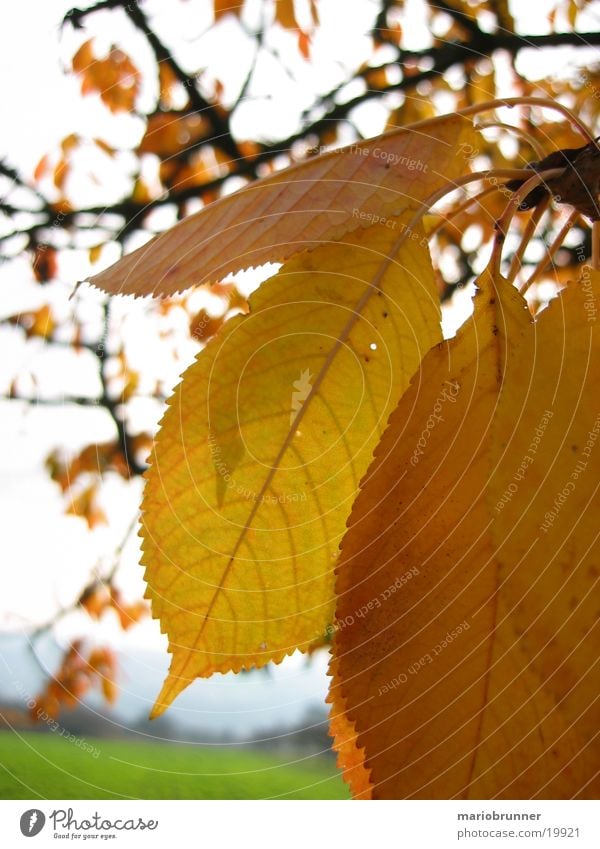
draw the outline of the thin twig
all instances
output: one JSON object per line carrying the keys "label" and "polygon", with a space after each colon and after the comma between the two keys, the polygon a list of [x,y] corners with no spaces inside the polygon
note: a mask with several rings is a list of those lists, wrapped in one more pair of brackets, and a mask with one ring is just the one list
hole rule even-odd
{"label": "thin twig", "polygon": [[523,232],[520,243],[513,256],[507,276],[507,281],[512,284],[514,281],[521,267],[522,259],[526,249],[541,219],[545,213],[550,203],[550,196],[546,194],[531,214]]}
{"label": "thin twig", "polygon": [[538,142],[534,139],[532,137],[530,133],[523,129],[504,122],[497,121],[483,124],[476,124],[475,127],[478,130],[493,129],[503,129],[521,137],[529,144],[539,158],[542,159],[545,155],[545,154]]}
{"label": "thin twig", "polygon": [[427,237],[431,238],[453,221],[455,217],[469,208],[473,203],[477,203],[485,196],[493,192],[500,190],[500,186],[491,186],[468,198],[446,212],[441,213],[442,217],[440,221],[432,228]]}
{"label": "thin twig", "polygon": [[496,223],[496,235],[492,252],[491,266],[494,277],[500,277],[502,252],[504,241],[513,217],[521,203],[535,187],[552,178],[560,175],[564,172],[564,168],[559,168],[533,173],[535,174],[527,179],[515,193],[507,205],[501,217]]}
{"label": "thin twig", "polygon": [[576,223],[580,215],[577,210],[573,210],[552,242],[544,256],[538,263],[526,282],[522,286],[519,291],[524,294],[542,273],[551,261],[562,244],[566,235],[569,231]]}
{"label": "thin twig", "polygon": [[592,224],[592,236],[591,240],[592,244],[592,269],[596,271],[600,270],[600,223],[598,220],[594,220]]}

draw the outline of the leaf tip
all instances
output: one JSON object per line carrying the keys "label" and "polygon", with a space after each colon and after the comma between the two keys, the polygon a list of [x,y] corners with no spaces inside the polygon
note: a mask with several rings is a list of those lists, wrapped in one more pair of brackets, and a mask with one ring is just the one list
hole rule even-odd
{"label": "leaf tip", "polygon": [[[182,677],[170,671],[156,700],[149,715],[151,720],[160,717],[172,703],[179,694],[191,683],[193,679]],[[171,671],[177,659],[174,656],[171,666]]]}

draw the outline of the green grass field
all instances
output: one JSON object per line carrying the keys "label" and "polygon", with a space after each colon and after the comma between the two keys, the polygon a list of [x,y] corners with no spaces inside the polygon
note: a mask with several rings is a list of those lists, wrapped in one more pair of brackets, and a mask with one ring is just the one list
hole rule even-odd
{"label": "green grass field", "polygon": [[34,798],[63,799],[259,799],[279,797],[286,799],[348,799],[349,794],[332,761],[312,756],[301,760],[236,749],[214,749],[203,746],[87,739],[101,753],[96,758],[61,737],[31,733],[0,731],[0,799]]}

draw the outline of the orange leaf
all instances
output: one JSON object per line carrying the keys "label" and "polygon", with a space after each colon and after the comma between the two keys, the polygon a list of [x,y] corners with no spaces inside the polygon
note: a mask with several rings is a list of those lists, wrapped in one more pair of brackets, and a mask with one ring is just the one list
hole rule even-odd
{"label": "orange leaf", "polygon": [[66,156],[78,147],[80,143],[80,137],[76,133],[72,133],[64,138],[61,143],[61,149],[64,155]]}
{"label": "orange leaf", "polygon": [[223,323],[223,316],[217,317],[213,317],[202,308],[190,321],[190,335],[200,342],[203,342],[215,335]]}
{"label": "orange leaf", "polygon": [[180,83],[168,61],[159,63],[159,79],[160,101],[168,109],[172,108],[175,104],[173,96],[173,92]]}
{"label": "orange leaf", "polygon": [[388,84],[388,79],[387,72],[385,67],[380,67],[378,68],[370,68],[365,72],[364,77],[366,83],[370,89],[384,89]]}
{"label": "orange leaf", "polygon": [[317,157],[267,177],[217,201],[184,220],[91,279],[92,284],[111,293],[165,295],[223,278],[227,273],[272,261],[281,261],[308,247],[382,221],[409,208],[416,209],[421,201],[465,167],[456,154],[457,146],[466,139],[477,145],[470,122],[459,116],[444,116],[429,123],[426,130],[406,128]]}
{"label": "orange leaf", "polygon": [[60,159],[54,169],[53,176],[53,180],[55,187],[61,191],[64,189],[65,183],[71,169],[70,163],[64,159]]}
{"label": "orange leaf", "polygon": [[[338,752],[337,765],[351,790],[354,799],[372,799],[373,788],[369,778],[369,772],[365,765],[365,751],[357,745],[357,734],[354,724],[349,721],[345,709],[345,703],[342,696],[338,694],[331,712],[329,723],[329,734],[334,738],[333,749]],[[332,659],[330,667],[330,673],[335,680],[337,676],[336,669],[337,659]],[[330,695],[327,701],[333,701]]]}
{"label": "orange leaf", "polygon": [[50,160],[48,155],[43,155],[39,161],[34,171],[34,180],[38,181],[44,176],[48,169]]}
{"label": "orange leaf", "polygon": [[94,138],[93,140],[97,147],[98,147],[111,158],[115,156],[116,151],[113,147],[103,140],[99,138]]}
{"label": "orange leaf", "polygon": [[75,72],[81,74],[95,61],[95,56],[93,50],[93,40],[90,39],[82,44],[72,59],[72,67]]}
{"label": "orange leaf", "polygon": [[86,588],[79,599],[79,603],[87,612],[91,618],[98,619],[110,604],[111,600],[109,592],[104,584],[95,584]]}
{"label": "orange leaf", "polygon": [[140,72],[125,53],[116,47],[112,47],[107,57],[101,60],[96,58],[91,41],[87,41],[77,52],[73,58],[72,63],[73,70],[82,78],[81,90],[84,95],[91,93],[98,93],[105,104],[112,112],[127,111],[133,110],[141,82]]}
{"label": "orange leaf", "polygon": [[301,54],[307,61],[310,57],[310,49],[311,41],[310,36],[302,31],[298,32],[298,47]]}
{"label": "orange leaf", "polygon": [[168,157],[190,148],[209,133],[210,128],[206,119],[197,114],[181,115],[171,112],[166,113],[160,113],[150,116],[146,131],[138,149],[140,153],[154,153],[160,157]]}
{"label": "orange leaf", "polygon": [[66,514],[80,517],[85,519],[90,530],[100,524],[107,524],[108,522],[106,515],[102,509],[96,504],[96,493],[97,485],[94,483],[85,489],[78,495],[71,498]]}
{"label": "orange leaf", "polygon": [[233,0],[213,0],[214,19],[215,23],[228,14],[232,14],[239,18],[243,7],[243,0],[238,0],[238,3]]}
{"label": "orange leaf", "polygon": [[38,283],[45,283],[55,277],[58,271],[57,253],[54,248],[50,248],[46,245],[38,245],[33,256],[33,273]]}
{"label": "orange leaf", "polygon": [[286,29],[295,31],[300,29],[295,15],[294,0],[275,0],[275,19],[280,25]]}
{"label": "orange leaf", "polygon": [[591,458],[600,424],[596,399],[600,390],[599,338],[590,307],[600,299],[600,275],[589,276],[557,298],[533,325],[524,300],[503,279],[494,283],[487,272],[481,280],[474,317],[455,339],[431,350],[423,362],[422,370],[392,416],[352,512],[337,571],[338,600],[331,695],[334,718],[339,713],[355,727],[376,798],[568,798],[597,796],[597,763],[589,745],[598,727],[592,708],[597,695],[591,673],[595,652],[590,639],[597,608],[591,592],[596,575],[597,535],[596,497],[600,453]]}

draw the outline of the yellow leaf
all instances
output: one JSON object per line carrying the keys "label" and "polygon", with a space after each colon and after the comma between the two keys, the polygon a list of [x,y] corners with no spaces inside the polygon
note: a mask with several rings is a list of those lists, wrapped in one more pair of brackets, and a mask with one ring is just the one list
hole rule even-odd
{"label": "yellow leaf", "polygon": [[467,91],[468,95],[469,103],[483,103],[494,98],[497,92],[496,77],[493,65],[490,62],[490,67],[488,71],[482,70],[474,70],[470,76],[469,86]]}
{"label": "yellow leaf", "polygon": [[579,10],[577,0],[569,0],[567,15],[568,21],[570,26],[574,29],[576,25],[576,21]]}
{"label": "yellow leaf", "polygon": [[298,647],[307,650],[324,632],[333,612],[333,571],[337,549],[356,490],[388,417],[427,349],[439,339],[439,307],[426,243],[421,229],[408,234],[396,260],[387,259],[404,228],[407,217],[354,233],[342,243],[327,244],[293,258],[252,296],[250,315],[231,318],[188,370],[167,409],[151,460],[143,504],[143,561],[153,613],[168,635],[172,660],[169,675],[153,711],[158,716],[195,677],[278,662]]}
{"label": "yellow leaf", "polygon": [[113,705],[117,700],[119,691],[115,681],[106,677],[102,677],[101,682],[101,687],[103,695],[109,705]]}
{"label": "yellow leaf", "polygon": [[97,262],[100,259],[104,245],[100,244],[94,246],[90,248],[88,252],[89,262],[93,264]]}
{"label": "yellow leaf", "polygon": [[93,285],[112,293],[145,295],[150,294],[165,295],[223,278],[227,273],[269,262],[281,261],[306,248],[373,224],[377,219],[400,214],[407,207],[415,209],[430,194],[467,168],[459,150],[460,143],[481,144],[469,121],[460,116],[443,116],[415,129],[406,128],[317,157],[253,183],[233,194],[219,199],[125,257],[110,268],[91,278]]}
{"label": "yellow leaf", "polygon": [[125,384],[121,394],[121,398],[124,402],[130,400],[138,390],[140,378],[139,373],[132,370],[125,371]]}
{"label": "yellow leaf", "polygon": [[38,310],[30,315],[32,320],[31,326],[27,328],[27,335],[41,337],[46,339],[51,337],[54,331],[56,324],[52,311],[49,305],[44,305]]}
{"label": "yellow leaf", "polygon": [[[363,750],[361,769],[369,771],[373,798],[569,798],[597,796],[596,760],[590,746],[598,723],[592,669],[597,654],[591,641],[596,614],[591,592],[597,576],[597,493],[600,458],[594,435],[600,433],[598,356],[600,344],[594,309],[600,302],[599,274],[564,292],[533,325],[522,297],[503,280],[495,285],[487,272],[480,282],[474,317],[455,339],[432,350],[393,415],[353,509],[337,570],[337,596],[332,687],[333,719],[356,730],[355,750]],[[555,519],[544,519],[554,509]]]}
{"label": "yellow leaf", "polygon": [[138,177],[135,182],[132,194],[132,200],[137,204],[148,204],[152,198],[152,194],[148,185],[141,177]]}
{"label": "yellow leaf", "polygon": [[515,29],[515,24],[514,19],[510,11],[510,5],[508,0],[494,0],[492,6],[493,11],[496,16],[500,26],[504,32],[514,33]]}

